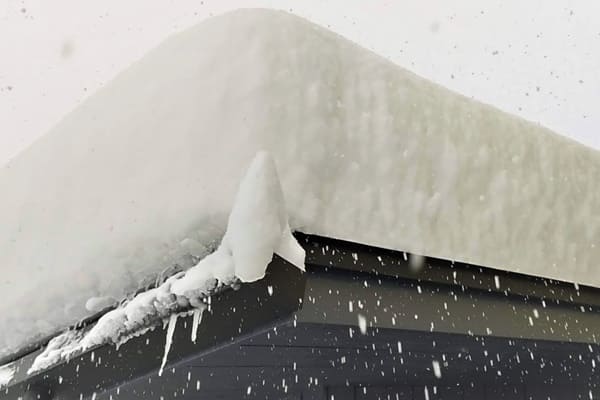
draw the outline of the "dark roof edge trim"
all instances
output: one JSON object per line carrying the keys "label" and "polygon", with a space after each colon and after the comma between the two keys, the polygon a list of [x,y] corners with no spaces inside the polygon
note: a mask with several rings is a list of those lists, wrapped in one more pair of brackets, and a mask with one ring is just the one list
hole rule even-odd
{"label": "dark roof edge trim", "polygon": [[600,288],[582,285],[575,285],[571,283],[492,268],[387,249],[326,237],[295,232],[295,236],[307,252],[306,264],[318,267],[340,269],[424,282],[430,282],[499,293],[505,295],[514,295],[556,302],[587,306],[600,307]]}

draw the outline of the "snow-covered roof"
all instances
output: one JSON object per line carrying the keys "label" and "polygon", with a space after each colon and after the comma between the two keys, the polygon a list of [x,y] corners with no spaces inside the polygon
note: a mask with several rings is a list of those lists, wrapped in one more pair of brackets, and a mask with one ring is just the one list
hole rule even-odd
{"label": "snow-covered roof", "polygon": [[213,18],[166,41],[87,100],[46,135],[0,171],[0,294],[0,326],[11,327],[0,332],[0,356],[93,313],[84,306],[122,298],[173,265],[189,267],[213,250],[223,234],[240,178],[258,151],[266,150],[275,158],[291,227],[305,232],[531,274],[600,286],[597,273],[600,196],[594,186],[600,179],[600,154],[538,126],[441,88],[328,31],[292,15],[276,11],[244,10]]}

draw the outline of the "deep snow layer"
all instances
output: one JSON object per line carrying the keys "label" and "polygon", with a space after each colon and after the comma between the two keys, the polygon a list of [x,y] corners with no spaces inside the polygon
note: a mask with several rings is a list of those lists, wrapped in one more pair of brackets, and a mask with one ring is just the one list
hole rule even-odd
{"label": "deep snow layer", "polygon": [[84,305],[90,297],[120,299],[174,264],[188,269],[215,247],[224,232],[238,182],[245,167],[260,148],[275,156],[292,228],[338,238],[600,286],[595,261],[599,259],[600,195],[594,186],[600,181],[600,158],[598,153],[535,125],[457,95],[416,76],[322,28],[283,12],[248,10],[219,16],[169,39],[92,96],[52,130],[0,172],[0,263],[2,270],[0,316],[0,335],[0,356],[89,314]]}

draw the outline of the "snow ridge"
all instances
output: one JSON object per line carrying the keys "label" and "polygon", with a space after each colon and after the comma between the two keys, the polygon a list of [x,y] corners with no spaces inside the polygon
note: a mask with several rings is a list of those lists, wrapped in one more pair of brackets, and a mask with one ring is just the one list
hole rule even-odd
{"label": "snow ridge", "polygon": [[[236,199],[228,220],[227,230],[218,249],[203,259],[195,266],[172,276],[159,286],[136,295],[132,300],[102,316],[95,325],[86,333],[70,330],[51,340],[44,352],[36,358],[28,373],[36,373],[87,349],[107,343],[121,344],[133,337],[141,334],[161,321],[169,321],[165,352],[160,370],[161,374],[166,362],[178,313],[193,311],[196,323],[206,307],[206,299],[215,293],[234,286],[237,282],[252,282],[263,278],[273,254],[277,254],[304,271],[305,252],[292,235],[287,218],[285,203],[274,160],[267,152],[261,151],[256,155],[240,185]],[[197,326],[193,326],[192,340],[195,340]]]}

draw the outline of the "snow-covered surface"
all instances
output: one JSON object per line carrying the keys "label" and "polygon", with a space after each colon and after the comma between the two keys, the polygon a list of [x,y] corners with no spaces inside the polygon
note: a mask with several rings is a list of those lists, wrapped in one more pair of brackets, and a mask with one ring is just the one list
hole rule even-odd
{"label": "snow-covered surface", "polygon": [[207,307],[205,303],[210,295],[233,285],[237,282],[252,282],[263,278],[274,253],[304,271],[305,252],[292,235],[285,210],[285,202],[274,162],[267,152],[259,152],[252,162],[240,186],[228,220],[227,229],[220,245],[215,251],[184,272],[180,272],[172,276],[159,286],[140,293],[121,306],[104,314],[88,332],[69,330],[53,339],[46,348],[35,360],[28,372],[35,373],[71,356],[76,353],[106,343],[121,344],[153,327],[160,321],[168,321],[167,336],[163,359],[159,372],[161,376],[167,359],[178,314],[192,309],[194,324],[192,331],[192,342],[196,340],[197,329],[202,313]]}
{"label": "snow-covered surface", "polygon": [[111,308],[118,302],[114,298],[106,296],[102,297],[91,297],[86,301],[85,306],[86,310],[90,312],[100,312],[107,309]]}
{"label": "snow-covered surface", "polygon": [[[598,153],[537,126],[447,91],[309,22],[281,12],[251,10],[219,16],[168,40],[95,94],[35,144],[0,171],[0,262],[2,266],[0,327],[0,356],[90,314],[85,305],[89,297],[120,299],[172,267],[190,268],[214,249],[224,233],[237,185],[246,166],[261,148],[275,157],[292,229],[375,245],[600,286],[596,265],[600,252],[596,242],[600,232],[600,195],[595,186],[600,180],[600,158]],[[239,252],[254,259],[259,248],[246,248]],[[258,270],[249,269],[247,278],[259,277]],[[280,242],[280,252],[292,241]],[[233,234],[225,242],[238,242]]]}

